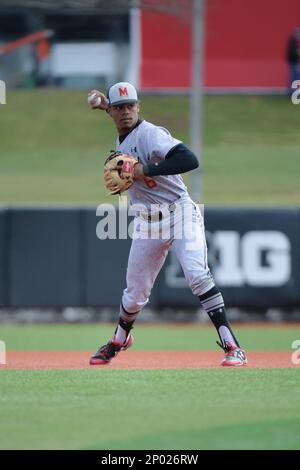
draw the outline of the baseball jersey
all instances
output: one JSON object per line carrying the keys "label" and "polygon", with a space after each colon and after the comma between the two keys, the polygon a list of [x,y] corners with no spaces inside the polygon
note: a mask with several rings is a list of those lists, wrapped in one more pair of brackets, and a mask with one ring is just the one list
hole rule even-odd
{"label": "baseball jersey", "polygon": [[[134,156],[141,163],[145,165],[151,163],[155,163],[165,159],[165,157],[171,149],[182,142],[172,136],[168,130],[144,120],[128,134],[122,142],[117,138],[116,146],[118,151]],[[162,176],[145,177],[145,179],[140,181],[135,181],[133,185],[129,188],[128,193],[132,204],[143,204],[148,207],[152,204],[169,204],[173,202],[184,195],[188,196],[187,189],[182,179],[181,175],[160,175]]]}

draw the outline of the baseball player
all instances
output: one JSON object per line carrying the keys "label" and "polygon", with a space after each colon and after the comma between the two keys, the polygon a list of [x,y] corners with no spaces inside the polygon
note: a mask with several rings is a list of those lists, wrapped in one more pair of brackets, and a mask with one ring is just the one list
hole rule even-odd
{"label": "baseball player", "polygon": [[[116,142],[117,153],[113,157],[126,154],[132,156],[134,163],[125,166],[132,174],[131,184],[128,190],[130,201],[133,206],[143,208],[134,215],[140,232],[149,233],[155,226],[159,230],[167,225],[172,229],[167,237],[133,237],[128,261],[126,281],[127,285],[123,293],[120,305],[119,321],[112,339],[97,350],[90,360],[91,365],[106,365],[122,350],[128,349],[133,344],[132,327],[142,309],[147,303],[155,280],[163,265],[170,247],[174,250],[182,267],[186,280],[194,295],[198,296],[202,306],[209,316],[218,333],[220,342],[216,341],[224,351],[225,357],[220,365],[227,366],[245,366],[247,362],[245,353],[240,346],[227,319],[222,295],[215,284],[207,263],[207,251],[203,219],[199,208],[191,199],[180,175],[197,168],[199,164],[197,158],[186,145],[172,136],[168,130],[139,118],[140,104],[135,87],[128,82],[119,82],[110,87],[106,96],[98,90],[92,90],[87,97],[91,108],[105,110],[115,124],[118,134]],[[175,236],[186,212],[190,213],[189,220],[192,224],[196,241],[192,249],[186,249],[191,237],[181,231],[181,236]],[[106,179],[106,184],[113,195],[119,191],[117,184]],[[115,176],[121,174],[115,170]],[[105,176],[112,170],[107,170]]]}

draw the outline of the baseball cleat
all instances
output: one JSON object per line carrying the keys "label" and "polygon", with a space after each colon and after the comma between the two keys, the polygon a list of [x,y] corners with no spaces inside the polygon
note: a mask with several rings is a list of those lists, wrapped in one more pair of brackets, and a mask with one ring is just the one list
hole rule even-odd
{"label": "baseball cleat", "polygon": [[239,346],[234,345],[229,342],[225,342],[226,346],[225,347],[221,346],[225,353],[225,357],[221,363],[222,366],[232,366],[236,367],[243,366],[247,365],[247,359],[245,353],[245,351],[238,347]]}
{"label": "baseball cleat", "polygon": [[133,344],[134,340],[133,336],[130,333],[124,343],[119,343],[115,341],[115,336],[106,344],[99,348],[96,352],[90,359],[89,364],[92,365],[105,365],[109,363],[120,351],[128,349]]}

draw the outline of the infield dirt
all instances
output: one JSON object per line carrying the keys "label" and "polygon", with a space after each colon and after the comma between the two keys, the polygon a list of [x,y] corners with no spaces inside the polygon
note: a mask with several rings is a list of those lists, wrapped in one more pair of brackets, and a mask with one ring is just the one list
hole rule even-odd
{"label": "infield dirt", "polygon": [[[109,365],[99,366],[89,366],[88,361],[93,352],[71,351],[16,351],[7,353],[7,365],[0,365],[0,370],[6,370],[10,369],[23,370],[76,369],[131,369],[135,370],[138,369],[189,369],[218,368],[223,357],[222,353],[213,351],[154,351],[130,352],[132,351],[121,352]],[[290,352],[256,352],[247,353],[248,363],[247,368],[295,368],[300,366],[292,364]]]}

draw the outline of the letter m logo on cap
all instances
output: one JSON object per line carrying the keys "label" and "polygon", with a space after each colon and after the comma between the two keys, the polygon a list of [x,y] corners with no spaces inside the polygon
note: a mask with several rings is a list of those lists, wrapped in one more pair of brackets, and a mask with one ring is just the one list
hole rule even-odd
{"label": "letter m logo on cap", "polygon": [[127,87],[122,87],[124,88],[119,87],[119,93],[120,97],[123,96],[128,96],[128,94]]}

